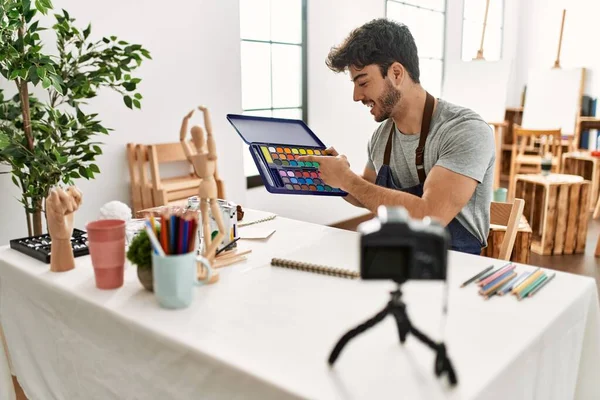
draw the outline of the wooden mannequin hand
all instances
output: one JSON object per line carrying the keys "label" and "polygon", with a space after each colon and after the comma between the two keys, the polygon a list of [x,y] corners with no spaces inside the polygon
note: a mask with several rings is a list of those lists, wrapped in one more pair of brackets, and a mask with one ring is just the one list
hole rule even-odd
{"label": "wooden mannequin hand", "polygon": [[80,192],[75,187],[69,187],[66,191],[57,188],[51,191],[46,200],[46,213],[49,232],[52,240],[70,240],[72,235],[73,227],[73,214],[80,206],[82,197]]}

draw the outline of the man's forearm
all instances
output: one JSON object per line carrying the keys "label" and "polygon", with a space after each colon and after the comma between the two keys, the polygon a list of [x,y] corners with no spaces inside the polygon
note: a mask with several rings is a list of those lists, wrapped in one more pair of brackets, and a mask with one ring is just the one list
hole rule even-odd
{"label": "man's forearm", "polygon": [[342,198],[349,203],[357,207],[366,208],[363,204],[358,201],[355,197],[350,194],[348,194]]}
{"label": "man's forearm", "polygon": [[382,187],[369,182],[357,175],[353,175],[346,180],[346,183],[342,189],[349,193],[353,199],[360,203],[364,207],[375,213],[380,205],[385,205],[402,206],[406,208],[412,218],[422,218],[428,215],[427,210],[427,204],[425,200],[411,194],[396,190]]}

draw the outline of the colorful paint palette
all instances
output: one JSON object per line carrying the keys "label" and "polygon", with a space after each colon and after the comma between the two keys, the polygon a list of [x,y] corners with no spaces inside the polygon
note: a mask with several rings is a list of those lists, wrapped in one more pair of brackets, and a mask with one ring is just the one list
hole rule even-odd
{"label": "colorful paint palette", "polygon": [[236,129],[244,141],[250,145],[250,151],[267,190],[272,193],[330,195],[343,196],[347,194],[340,189],[329,186],[321,179],[318,162],[300,161],[299,157],[307,155],[325,156],[324,150],[326,147],[306,125],[303,121],[260,117],[253,117],[229,114],[227,118]]}

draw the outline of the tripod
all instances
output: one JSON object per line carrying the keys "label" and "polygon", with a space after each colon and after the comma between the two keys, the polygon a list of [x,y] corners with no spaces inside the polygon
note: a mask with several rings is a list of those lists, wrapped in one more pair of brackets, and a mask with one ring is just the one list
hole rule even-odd
{"label": "tripod", "polygon": [[434,368],[435,373],[438,377],[447,372],[450,385],[457,385],[457,378],[451,362],[447,355],[445,345],[442,343],[437,344],[423,333],[413,326],[408,317],[405,304],[402,300],[402,293],[399,285],[396,291],[391,292],[391,299],[383,310],[364,323],[349,331],[338,341],[330,355],[328,361],[331,367],[335,362],[345,346],[349,341],[367,330],[383,320],[388,314],[392,314],[396,320],[401,344],[405,342],[408,333],[412,333],[414,336],[436,352],[436,356]]}

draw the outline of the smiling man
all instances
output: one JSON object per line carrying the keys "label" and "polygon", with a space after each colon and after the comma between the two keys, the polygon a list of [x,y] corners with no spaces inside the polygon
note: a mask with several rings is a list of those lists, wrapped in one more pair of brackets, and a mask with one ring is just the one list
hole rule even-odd
{"label": "smiling man", "polygon": [[409,30],[405,25],[378,18],[354,30],[341,46],[332,48],[326,64],[335,72],[349,71],[354,87],[353,98],[369,107],[374,119],[381,124],[373,134],[368,146],[368,161],[362,177],[352,172],[347,159],[330,147],[327,157],[305,156],[305,160],[319,162],[322,177],[325,182],[348,192],[347,201],[375,212],[380,205],[404,206],[413,218],[431,217],[448,226],[452,240],[451,249],[477,255],[486,244],[489,227],[494,160],[495,156],[493,134],[490,127],[473,111],[432,97],[421,85],[417,47]]}

